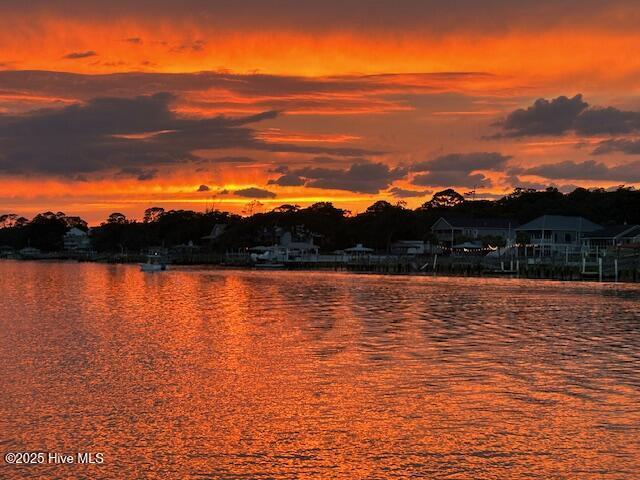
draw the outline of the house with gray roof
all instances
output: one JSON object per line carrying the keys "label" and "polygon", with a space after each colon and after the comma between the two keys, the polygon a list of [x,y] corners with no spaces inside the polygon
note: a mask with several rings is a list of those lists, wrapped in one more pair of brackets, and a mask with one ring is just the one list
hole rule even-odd
{"label": "house with gray roof", "polygon": [[582,247],[582,240],[586,234],[601,229],[601,226],[583,217],[577,216],[545,215],[516,228],[517,235],[526,237],[526,245],[532,247],[535,255],[546,256],[562,253],[574,253],[580,251]]}
{"label": "house with gray roof", "polygon": [[586,233],[583,237],[583,244],[588,248],[604,248],[617,247],[636,243],[640,243],[640,225],[611,225],[595,231]]}
{"label": "house with gray roof", "polygon": [[88,232],[85,231],[76,227],[72,227],[66,232],[63,237],[63,243],[65,251],[73,252],[86,251],[90,250],[91,244]]}
{"label": "house with gray roof", "polygon": [[439,218],[431,227],[431,231],[438,239],[441,244],[451,247],[466,240],[479,240],[485,237],[499,237],[503,239],[507,245],[515,240],[515,229],[518,224],[515,220],[504,218],[478,218],[468,217],[448,216]]}

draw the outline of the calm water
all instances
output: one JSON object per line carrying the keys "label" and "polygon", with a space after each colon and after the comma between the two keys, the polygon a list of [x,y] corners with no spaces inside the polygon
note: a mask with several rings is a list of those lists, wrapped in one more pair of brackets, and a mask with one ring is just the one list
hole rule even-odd
{"label": "calm water", "polygon": [[640,287],[505,280],[361,276],[328,273],[179,270],[144,275],[134,266],[0,261],[0,451],[104,452],[104,465],[68,465],[10,466],[0,461],[0,478],[229,479],[386,479],[401,478],[502,479],[507,478],[638,479],[640,467]]}

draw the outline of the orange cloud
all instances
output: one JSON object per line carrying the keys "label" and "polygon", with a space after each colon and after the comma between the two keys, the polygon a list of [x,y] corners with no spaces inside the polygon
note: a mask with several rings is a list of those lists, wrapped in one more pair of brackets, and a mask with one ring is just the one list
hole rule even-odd
{"label": "orange cloud", "polygon": [[[61,18],[45,14],[28,19],[7,15],[0,21],[0,41],[3,46],[2,61],[12,63],[22,69],[43,69],[100,73],[128,70],[178,72],[225,69],[241,73],[259,72],[313,76],[358,73],[372,74],[390,72],[401,73],[447,71],[485,71],[505,75],[517,75],[527,83],[561,79],[601,85],[608,80],[630,85],[640,64],[640,59],[634,54],[640,42],[638,32],[625,30],[619,32],[586,27],[573,31],[561,26],[536,33],[525,29],[482,34],[458,32],[437,36],[414,29],[405,32],[380,30],[370,32],[339,30],[307,33],[290,28],[253,30],[209,28],[198,23],[172,22],[166,18],[147,21],[137,18],[121,18],[110,22]],[[137,44],[125,40],[131,38],[141,39]]]}

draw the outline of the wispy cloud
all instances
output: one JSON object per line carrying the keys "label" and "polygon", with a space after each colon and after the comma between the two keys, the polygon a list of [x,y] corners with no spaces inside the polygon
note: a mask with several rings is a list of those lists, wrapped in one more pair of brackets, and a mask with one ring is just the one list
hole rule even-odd
{"label": "wispy cloud", "polygon": [[87,51],[77,52],[72,52],[67,54],[62,57],[65,59],[80,59],[97,56],[96,52],[92,50]]}

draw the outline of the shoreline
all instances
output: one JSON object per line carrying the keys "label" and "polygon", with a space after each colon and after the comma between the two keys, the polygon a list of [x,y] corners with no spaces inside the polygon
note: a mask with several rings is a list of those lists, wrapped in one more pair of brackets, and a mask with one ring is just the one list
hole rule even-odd
{"label": "shoreline", "polygon": [[[481,278],[504,278],[596,283],[627,283],[632,284],[640,282],[640,271],[638,267],[620,270],[616,273],[606,270],[600,274],[596,271],[582,272],[579,265],[564,265],[557,263],[540,263],[528,264],[522,259],[503,261],[500,269],[483,262],[482,258],[460,257],[440,257],[434,271],[433,260],[424,258],[398,261],[373,263],[369,262],[336,263],[328,264],[292,261],[263,268],[247,262],[224,262],[222,257],[217,262],[169,261],[168,266],[205,268],[214,270],[299,271],[338,272],[371,275],[406,276],[416,276],[420,277],[433,276]],[[90,263],[120,265],[129,265],[143,263],[144,256],[130,256],[126,258],[110,257],[95,259],[66,257],[61,255],[53,255],[46,258],[0,258],[0,260],[12,260],[17,262],[30,261],[49,263]],[[517,264],[517,272],[513,267]]]}

